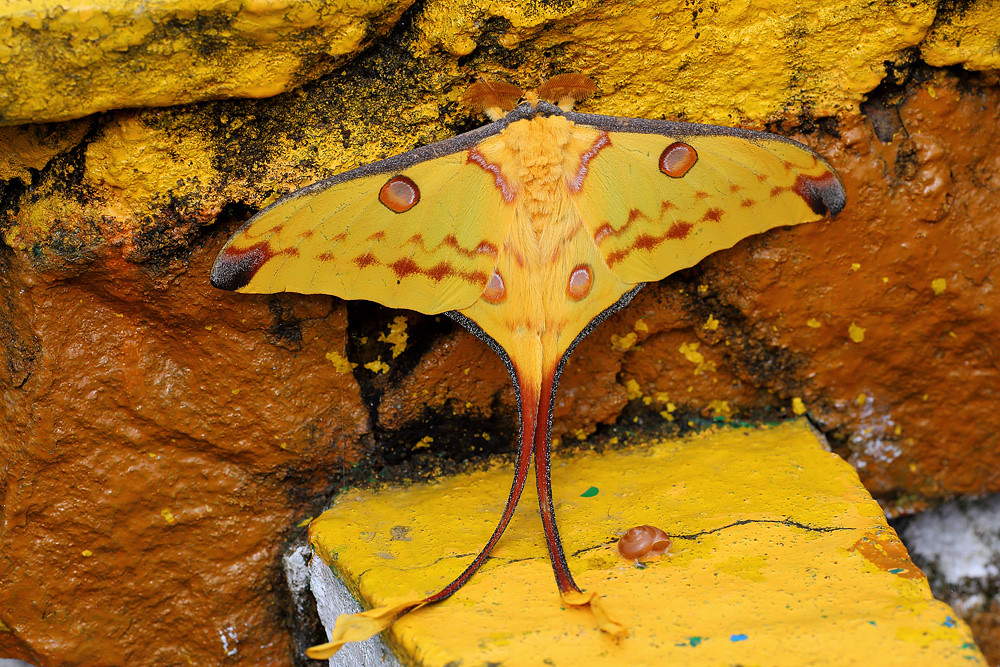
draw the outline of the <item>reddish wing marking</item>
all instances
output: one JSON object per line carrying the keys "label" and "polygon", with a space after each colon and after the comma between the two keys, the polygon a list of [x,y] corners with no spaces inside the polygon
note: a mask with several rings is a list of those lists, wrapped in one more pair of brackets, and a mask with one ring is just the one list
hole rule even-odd
{"label": "reddish wing marking", "polygon": [[216,288],[234,291],[243,288],[252,280],[256,273],[266,262],[279,255],[299,256],[298,248],[291,247],[276,253],[267,241],[261,241],[242,249],[229,246],[222,251],[217,259],[211,275],[211,284]]}
{"label": "reddish wing marking", "polygon": [[843,191],[837,178],[832,172],[827,172],[817,177],[813,176],[801,175],[797,178],[795,184],[791,189],[794,193],[802,198],[814,213],[821,215],[829,214],[836,215],[842,210],[846,203]]}
{"label": "reddish wing marking", "polygon": [[674,222],[668,230],[666,234],[666,238],[672,240],[681,240],[687,237],[694,226],[693,224],[685,222]]}
{"label": "reddish wing marking", "polygon": [[567,292],[570,297],[575,300],[581,300],[589,294],[592,286],[592,270],[587,264],[580,264],[573,269],[570,275],[567,287]]}
{"label": "reddish wing marking", "polygon": [[420,192],[418,187],[412,179],[403,175],[397,175],[387,181],[380,190],[379,201],[394,213],[403,213],[413,208],[420,201]]}
{"label": "reddish wing marking", "polygon": [[431,268],[422,268],[410,258],[402,258],[386,266],[394,272],[399,280],[414,274],[424,275],[438,283],[445,278],[455,276],[475,285],[480,285],[486,283],[487,277],[485,273],[478,271],[469,272],[461,271],[456,271],[452,265],[446,262],[440,262]]}
{"label": "reddish wing marking", "polygon": [[475,148],[468,150],[468,157],[467,162],[476,164],[489,173],[493,175],[496,186],[505,202],[510,203],[515,199],[516,193],[511,185],[506,182],[499,166],[488,162],[484,156]]}
{"label": "reddish wing marking", "polygon": [[591,146],[581,155],[580,166],[573,178],[567,181],[567,187],[571,192],[575,193],[579,192],[582,186],[588,172],[589,163],[602,149],[611,145],[610,137],[607,132],[602,132]]}
{"label": "reddish wing marking", "polygon": [[505,287],[502,278],[495,270],[481,296],[483,299],[492,304],[496,304],[500,303],[505,299],[506,295]]}
{"label": "reddish wing marking", "polygon": [[681,178],[694,166],[698,159],[697,151],[691,146],[683,142],[674,142],[665,148],[659,159],[659,167],[661,172],[672,178]]}
{"label": "reddish wing marking", "polygon": [[408,239],[406,243],[418,247],[426,253],[431,254],[443,246],[450,248],[462,256],[469,258],[473,258],[482,254],[488,254],[494,259],[498,256],[498,251],[495,245],[487,241],[483,241],[478,244],[475,249],[469,250],[461,246],[456,237],[452,233],[445,237],[442,242],[433,248],[429,248],[422,234],[416,233]]}
{"label": "reddish wing marking", "polygon": [[702,221],[710,221],[719,222],[722,218],[724,214],[723,209],[719,208],[709,208],[702,217]]}

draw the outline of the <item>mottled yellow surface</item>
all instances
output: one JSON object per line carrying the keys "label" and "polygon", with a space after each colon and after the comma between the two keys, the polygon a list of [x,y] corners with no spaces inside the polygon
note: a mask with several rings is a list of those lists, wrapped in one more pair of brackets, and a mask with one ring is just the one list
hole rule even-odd
{"label": "mottled yellow surface", "polygon": [[[390,642],[408,659],[424,665],[467,664],[657,664],[834,665],[867,664],[876,654],[880,665],[985,664],[966,627],[946,605],[931,598],[927,583],[848,464],[823,449],[804,421],[761,430],[729,429],[612,452],[555,460],[552,471],[557,512],[570,565],[583,589],[600,591],[610,611],[630,628],[630,637],[617,645],[597,630],[589,613],[561,607],[549,564],[533,495],[527,492],[515,517],[490,560],[468,585],[447,601],[406,616],[388,631]],[[460,572],[487,539],[508,492],[510,469],[502,467],[426,484],[373,492],[347,491],[311,526],[311,540],[317,551],[372,606],[398,594],[434,592]],[[618,534],[632,526],[649,523],[675,537],[670,556],[640,568],[620,558],[614,545]]]}
{"label": "mottled yellow surface", "polygon": [[[817,2],[805,8],[778,1],[701,4],[680,0],[599,1],[583,0],[555,3],[497,3],[486,0],[432,0],[414,15],[412,36],[402,50],[445,79],[460,73],[459,57],[472,58],[464,67],[505,74],[532,87],[554,71],[577,70],[594,77],[611,100],[610,113],[633,109],[636,96],[645,99],[639,115],[680,115],[711,122],[765,119],[809,108],[817,116],[854,108],[885,74],[885,62],[897,60],[901,52],[920,43],[935,19],[935,1]],[[12,0],[0,9],[0,124],[75,118],[95,111],[131,106],[158,106],[229,97],[264,97],[277,94],[330,70],[361,50],[369,37],[386,34],[412,0],[258,0],[81,2]],[[941,26],[943,40],[952,43],[951,29],[966,34],[974,27],[978,12],[993,12],[987,1],[952,26]],[[512,61],[489,56],[516,53]]]}
{"label": "mottled yellow surface", "polygon": [[947,66],[959,64],[969,70],[985,70],[1000,69],[1000,0],[978,0],[965,3],[955,3],[949,11],[938,16],[932,29],[920,48],[922,57],[930,64],[936,66]]}
{"label": "mottled yellow surface", "polygon": [[82,0],[9,0],[0,6],[0,124],[62,120],[120,107],[161,106],[228,97],[265,97],[275,95],[330,69],[345,56],[357,51],[369,36],[387,31],[412,0],[125,0],[89,2]]}
{"label": "mottled yellow surface", "polygon": [[42,124],[0,128],[0,180],[18,179],[27,185],[32,179],[30,170],[40,171],[56,155],[67,150],[80,141],[88,128],[85,122],[61,127],[54,127]]}
{"label": "mottled yellow surface", "polygon": [[[786,113],[800,113],[807,105],[817,117],[856,108],[863,96],[885,76],[885,60],[894,61],[900,51],[919,44],[935,17],[936,3],[925,0],[876,2],[827,0],[802,6],[780,1],[695,3],[684,0],[647,0],[608,2],[589,0],[561,3],[494,3],[487,0],[445,0],[427,5],[420,21],[428,43],[425,48],[440,47],[458,56],[474,50],[483,20],[500,15],[512,27],[497,37],[502,46],[514,49],[532,43],[528,65],[512,73],[521,85],[536,86],[552,67],[579,71],[594,77],[605,96],[601,103],[601,113],[650,117],[684,115],[692,120],[720,123],[765,119]],[[635,98],[643,100],[636,110]]]}

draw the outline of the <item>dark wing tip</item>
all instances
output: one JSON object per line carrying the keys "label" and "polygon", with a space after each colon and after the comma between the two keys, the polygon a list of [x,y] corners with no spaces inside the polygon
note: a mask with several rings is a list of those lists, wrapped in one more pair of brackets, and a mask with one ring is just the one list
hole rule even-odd
{"label": "dark wing tip", "polygon": [[274,255],[266,243],[261,242],[244,249],[234,249],[229,245],[221,251],[213,267],[210,280],[212,286],[222,290],[236,291],[246,286],[253,278],[261,266]]}
{"label": "dark wing tip", "polygon": [[832,170],[820,176],[799,175],[793,188],[794,192],[802,198],[814,213],[821,215],[829,214],[834,217],[841,212],[846,204],[846,194],[840,180]]}

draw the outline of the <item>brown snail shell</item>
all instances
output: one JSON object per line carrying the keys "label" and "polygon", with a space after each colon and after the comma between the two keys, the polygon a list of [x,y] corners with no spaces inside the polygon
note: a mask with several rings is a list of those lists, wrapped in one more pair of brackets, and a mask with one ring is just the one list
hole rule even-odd
{"label": "brown snail shell", "polygon": [[627,530],[618,541],[618,550],[623,557],[630,560],[642,560],[662,555],[669,550],[672,542],[669,536],[661,529],[648,525],[640,525]]}

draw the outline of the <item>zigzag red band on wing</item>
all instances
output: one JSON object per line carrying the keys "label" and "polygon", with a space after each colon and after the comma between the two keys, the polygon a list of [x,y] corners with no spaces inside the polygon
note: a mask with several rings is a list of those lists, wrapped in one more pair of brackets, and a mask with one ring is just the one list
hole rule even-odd
{"label": "zigzag red band on wing", "polygon": [[634,250],[652,251],[663,242],[669,240],[683,240],[688,236],[694,224],[686,222],[674,222],[663,235],[656,236],[644,233],[639,235],[628,247],[609,253],[606,257],[606,262],[609,267],[620,262]]}
{"label": "zigzag red band on wing", "polygon": [[471,284],[478,286],[485,286],[489,277],[483,271],[465,271],[457,270],[448,262],[442,261],[432,267],[424,268],[408,257],[399,259],[389,264],[382,263],[372,252],[367,252],[354,258],[353,263],[360,269],[376,266],[384,266],[392,270],[399,280],[412,275],[420,275],[425,276],[436,282],[440,282],[446,278],[457,277]]}
{"label": "zigzag red band on wing", "polygon": [[431,254],[443,246],[450,248],[464,257],[473,258],[486,253],[494,259],[498,256],[499,252],[495,245],[487,241],[481,241],[474,250],[469,250],[461,246],[456,237],[452,234],[447,235],[442,242],[433,248],[428,247],[421,233],[416,233],[407,240],[407,243],[418,247],[426,253]]}
{"label": "zigzag red band on wing", "polygon": [[579,168],[573,178],[567,181],[567,188],[574,193],[579,192],[582,187],[585,178],[588,172],[589,163],[602,149],[611,145],[610,137],[607,132],[602,132],[592,145],[581,156]]}
{"label": "zigzag red band on wing", "polygon": [[475,285],[486,285],[488,277],[484,272],[476,271],[472,272],[456,271],[449,262],[440,262],[431,268],[425,269],[409,258],[404,258],[394,262],[388,266],[396,275],[400,279],[415,274],[424,275],[438,283],[445,278],[455,276]]}
{"label": "zigzag red band on wing", "polygon": [[493,175],[496,187],[500,190],[502,197],[506,203],[512,202],[516,198],[516,193],[513,188],[504,180],[500,167],[487,161],[485,157],[475,148],[471,148],[468,152],[468,157],[467,162],[475,163],[483,169]]}
{"label": "zigzag red band on wing", "polygon": [[[642,218],[649,222],[653,221],[638,209],[631,209],[625,224],[616,230],[607,222],[603,224],[595,231],[594,236],[595,244],[599,245],[608,237],[619,237],[626,233],[637,219]],[[660,211],[660,219],[661,221],[667,211],[678,208],[671,201],[662,201]]]}

